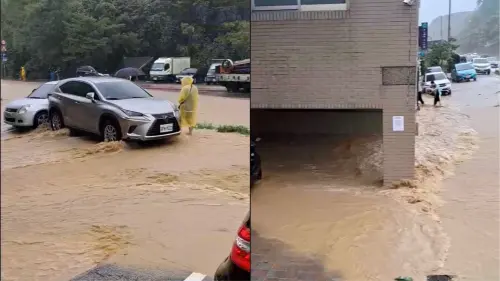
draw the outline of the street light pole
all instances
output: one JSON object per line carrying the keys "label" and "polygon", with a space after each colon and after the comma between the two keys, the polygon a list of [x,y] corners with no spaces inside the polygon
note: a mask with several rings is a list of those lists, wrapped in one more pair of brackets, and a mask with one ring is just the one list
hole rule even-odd
{"label": "street light pole", "polygon": [[452,0],[449,0],[449,7],[448,24],[448,42],[450,41],[451,37],[451,14]]}

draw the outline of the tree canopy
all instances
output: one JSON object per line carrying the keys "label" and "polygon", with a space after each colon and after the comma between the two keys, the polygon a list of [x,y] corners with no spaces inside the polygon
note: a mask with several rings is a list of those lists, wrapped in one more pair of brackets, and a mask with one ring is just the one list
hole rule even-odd
{"label": "tree canopy", "polygon": [[456,44],[455,40],[452,39],[450,42],[444,42],[438,43],[432,46],[430,50],[425,57],[425,66],[422,68],[433,66],[441,66],[445,71],[450,72],[452,67],[456,60],[456,56],[455,52],[458,47]]}
{"label": "tree canopy", "polygon": [[245,59],[249,56],[249,14],[248,0],[86,0],[2,0],[1,25],[2,39],[6,40],[9,60],[7,64],[10,74],[18,72],[20,66],[24,65],[29,73],[45,76],[49,68],[67,69],[75,65],[92,65],[101,71],[114,71],[124,57],[145,56],[190,56],[193,67],[204,66],[213,58]]}

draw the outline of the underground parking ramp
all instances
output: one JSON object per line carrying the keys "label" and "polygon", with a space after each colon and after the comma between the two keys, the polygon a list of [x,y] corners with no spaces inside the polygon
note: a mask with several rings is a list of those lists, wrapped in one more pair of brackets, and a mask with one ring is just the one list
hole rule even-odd
{"label": "underground parking ramp", "polygon": [[212,281],[212,278],[203,274],[193,272],[174,270],[170,271],[166,270],[144,270],[136,269],[109,264],[97,266],[90,270],[73,278],[69,281],[145,281]]}

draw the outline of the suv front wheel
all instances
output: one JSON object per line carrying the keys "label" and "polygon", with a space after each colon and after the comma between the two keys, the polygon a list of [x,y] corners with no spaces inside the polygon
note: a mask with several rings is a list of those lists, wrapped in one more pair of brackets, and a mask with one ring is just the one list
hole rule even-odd
{"label": "suv front wheel", "polygon": [[101,137],[104,142],[119,141],[122,139],[122,135],[120,127],[116,121],[111,119],[106,119],[108,120],[105,120],[101,128]]}

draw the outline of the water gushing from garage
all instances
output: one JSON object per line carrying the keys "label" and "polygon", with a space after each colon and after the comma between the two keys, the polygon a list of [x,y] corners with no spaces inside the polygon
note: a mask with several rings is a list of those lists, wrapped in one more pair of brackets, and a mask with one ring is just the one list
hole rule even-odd
{"label": "water gushing from garage", "polygon": [[282,241],[295,251],[321,259],[326,269],[332,272],[340,272],[344,280],[390,280],[399,275],[413,276],[417,280],[424,280],[426,275],[440,270],[445,261],[450,241],[442,230],[436,210],[440,206],[438,181],[451,174],[455,163],[470,155],[477,145],[476,135],[469,125],[468,118],[452,107],[442,108],[427,107],[418,113],[421,133],[416,140],[416,161],[417,181],[407,182],[390,189],[384,189],[379,185],[382,175],[382,141],[380,137],[342,139],[324,136],[300,136],[296,139],[289,137],[268,139],[264,135],[259,147],[263,161],[264,179],[252,193],[252,212],[254,229],[263,237]]}

